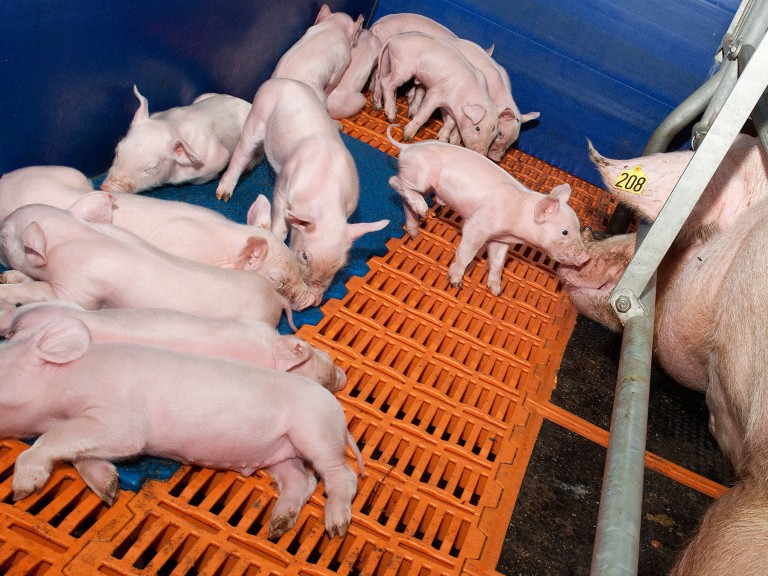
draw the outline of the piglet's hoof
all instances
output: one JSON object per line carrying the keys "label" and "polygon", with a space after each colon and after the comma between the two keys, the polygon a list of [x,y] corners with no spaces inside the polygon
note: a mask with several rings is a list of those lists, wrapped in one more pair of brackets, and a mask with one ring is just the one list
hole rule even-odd
{"label": "piglet's hoof", "polygon": [[334,524],[330,526],[326,525],[326,530],[331,538],[338,536],[343,537],[346,533],[348,529],[350,522],[348,521]]}
{"label": "piglet's hoof", "polygon": [[296,521],[297,517],[295,516],[283,516],[273,517],[270,522],[269,529],[269,539],[274,540],[278,539],[289,530],[293,527]]}

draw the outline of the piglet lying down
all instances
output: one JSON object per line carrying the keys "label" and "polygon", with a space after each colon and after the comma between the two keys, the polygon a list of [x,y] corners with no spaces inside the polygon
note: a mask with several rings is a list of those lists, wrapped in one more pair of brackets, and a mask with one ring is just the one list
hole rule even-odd
{"label": "piglet lying down", "polygon": [[342,390],[346,383],[346,375],[332,360],[328,354],[295,335],[282,335],[274,328],[265,322],[240,319],[212,319],[165,309],[105,309],[89,311],[71,302],[57,300],[9,307],[7,311],[0,312],[0,334],[7,338],[37,330],[47,323],[65,318],[74,318],[83,322],[89,330],[93,342],[129,343],[156,346],[177,351],[237,361],[261,367],[298,374],[314,380],[332,392]]}
{"label": "piglet lying down", "polygon": [[5,282],[14,281],[0,286],[0,299],[8,303],[25,303],[49,300],[69,300],[87,309],[116,308],[166,308],[207,317],[223,319],[239,318],[264,321],[276,326],[284,309],[291,319],[288,301],[278,293],[267,278],[241,270],[216,268],[174,256],[156,248],[131,233],[110,224],[113,205],[109,193],[92,193],[80,199],[67,210],[39,204],[22,206],[10,214],[0,225],[0,246],[14,272],[3,274]]}
{"label": "piglet lying down", "polygon": [[362,457],[347,429],[343,408],[328,390],[301,376],[249,366],[242,363],[181,353],[150,346],[123,344],[92,344],[87,326],[73,318],[63,318],[29,334],[19,334],[0,344],[0,437],[22,438],[39,435],[34,445],[17,457],[13,481],[14,500],[21,499],[44,487],[56,461],[72,461],[88,485],[110,505],[117,496],[117,472],[111,461],[145,453],[197,465],[238,471],[245,476],[266,468],[281,491],[270,520],[269,538],[279,537],[293,526],[302,507],[315,490],[317,481],[303,463],[308,462],[326,485],[325,526],[330,536],[344,535],[351,521],[351,503],[357,491],[357,476],[344,459],[347,444],[356,456],[360,473],[364,474]]}

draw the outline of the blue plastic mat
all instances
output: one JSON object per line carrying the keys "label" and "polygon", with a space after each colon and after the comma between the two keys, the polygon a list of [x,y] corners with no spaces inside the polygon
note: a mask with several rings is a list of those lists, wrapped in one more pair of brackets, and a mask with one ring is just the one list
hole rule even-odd
{"label": "blue plastic mat", "polygon": [[[388,184],[388,178],[396,173],[397,163],[396,159],[354,138],[341,134],[342,138],[355,159],[360,179],[360,201],[357,209],[349,219],[352,223],[390,219],[389,225],[382,230],[364,235],[353,243],[347,266],[338,272],[323,300],[343,298],[347,291],[345,285],[352,276],[364,276],[368,270],[367,261],[373,256],[382,256],[387,253],[386,242],[391,238],[404,235],[404,217],[401,200],[397,194]],[[169,186],[150,191],[147,195],[170,200],[181,200],[211,208],[236,221],[244,223],[249,208],[258,195],[263,194],[271,199],[276,175],[265,160],[251,172],[242,177],[229,202],[219,201],[215,195],[218,180],[202,185]],[[137,491],[146,479],[168,479],[178,468],[180,464],[165,459],[142,457],[118,464],[121,489]],[[316,325],[323,316],[318,306],[292,314],[297,328],[304,324]],[[278,328],[280,332],[286,334],[291,332],[284,316]],[[97,188],[104,178],[104,174],[91,179]]]}

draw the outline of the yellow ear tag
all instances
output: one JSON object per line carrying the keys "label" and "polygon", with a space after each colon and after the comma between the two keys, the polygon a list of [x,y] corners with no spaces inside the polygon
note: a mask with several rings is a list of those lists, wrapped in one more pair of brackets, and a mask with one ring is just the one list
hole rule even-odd
{"label": "yellow ear tag", "polygon": [[640,195],[647,185],[648,179],[640,166],[636,166],[629,170],[622,171],[619,175],[617,180],[614,184],[614,187],[620,190],[629,192]]}

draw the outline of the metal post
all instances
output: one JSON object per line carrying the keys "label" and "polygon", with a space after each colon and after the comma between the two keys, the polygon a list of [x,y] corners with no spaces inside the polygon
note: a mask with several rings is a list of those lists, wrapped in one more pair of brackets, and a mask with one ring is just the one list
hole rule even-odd
{"label": "metal post", "polygon": [[607,452],[597,530],[591,569],[591,575],[634,576],[637,572],[639,553],[639,535],[642,505],[646,434],[652,356],[653,316],[655,297],[655,278],[641,299],[648,314],[634,314],[625,323],[613,410],[610,439]]}

